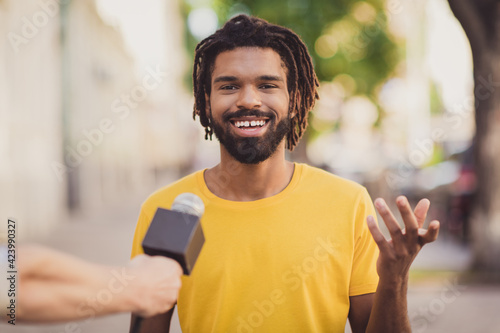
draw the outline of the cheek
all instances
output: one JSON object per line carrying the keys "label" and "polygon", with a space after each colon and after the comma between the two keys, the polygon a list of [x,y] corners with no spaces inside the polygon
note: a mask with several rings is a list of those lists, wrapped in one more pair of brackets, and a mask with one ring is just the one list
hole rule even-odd
{"label": "cheek", "polygon": [[273,95],[269,98],[266,100],[265,104],[279,113],[282,114],[288,113],[289,105],[290,102],[287,94],[281,94],[279,95]]}
{"label": "cheek", "polygon": [[217,114],[221,114],[226,111],[230,109],[231,107],[235,105],[234,97],[232,96],[221,96],[217,97],[213,96],[216,98],[212,98],[210,106],[213,115]]}

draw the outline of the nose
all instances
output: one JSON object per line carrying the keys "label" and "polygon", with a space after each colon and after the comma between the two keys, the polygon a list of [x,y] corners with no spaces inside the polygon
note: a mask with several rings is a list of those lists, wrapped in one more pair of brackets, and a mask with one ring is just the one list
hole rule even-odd
{"label": "nose", "polygon": [[237,102],[237,107],[243,109],[254,109],[259,108],[263,105],[262,104],[261,98],[257,88],[252,86],[244,86],[240,91]]}

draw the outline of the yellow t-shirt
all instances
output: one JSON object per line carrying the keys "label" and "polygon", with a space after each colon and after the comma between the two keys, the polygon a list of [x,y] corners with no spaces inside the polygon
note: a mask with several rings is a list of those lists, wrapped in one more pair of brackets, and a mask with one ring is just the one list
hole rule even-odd
{"label": "yellow t-shirt", "polygon": [[157,208],[169,208],[177,195],[186,192],[197,194],[204,201],[206,210],[201,220],[206,241],[190,276],[184,276],[178,302],[178,312],[183,332],[232,332],[239,333],[262,332],[343,332],[349,309],[349,297],[375,292],[378,281],[376,266],[378,250],[366,225],[366,216],[376,214],[365,187],[305,164],[296,164],[292,180],[282,192],[269,198],[248,202],[237,202],[221,199],[209,191],[204,180],[203,171],[196,172],[155,193],[143,204],[134,238],[132,256],[142,253],[141,243]]}

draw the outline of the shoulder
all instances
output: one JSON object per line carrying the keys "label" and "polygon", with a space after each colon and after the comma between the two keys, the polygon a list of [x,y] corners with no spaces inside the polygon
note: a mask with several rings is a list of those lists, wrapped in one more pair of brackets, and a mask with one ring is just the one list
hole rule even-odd
{"label": "shoulder", "polygon": [[196,194],[200,197],[200,190],[199,181],[203,176],[203,170],[200,170],[184,177],[170,184],[159,189],[153,193],[146,199],[142,205],[142,210],[149,215],[154,214],[157,208],[164,208],[169,209],[173,201],[179,194],[188,192]]}
{"label": "shoulder", "polygon": [[323,201],[327,203],[336,203],[335,208],[340,205],[348,207],[357,208],[371,204],[371,199],[365,187],[351,180],[344,178],[321,169],[304,164],[297,164],[301,173],[297,193],[302,197],[308,197],[317,201]]}
{"label": "shoulder", "polygon": [[365,187],[351,180],[346,179],[331,173],[322,169],[305,164],[297,164],[301,170],[301,182],[300,187],[316,191],[321,191],[340,193],[345,196],[357,197],[366,193]]}

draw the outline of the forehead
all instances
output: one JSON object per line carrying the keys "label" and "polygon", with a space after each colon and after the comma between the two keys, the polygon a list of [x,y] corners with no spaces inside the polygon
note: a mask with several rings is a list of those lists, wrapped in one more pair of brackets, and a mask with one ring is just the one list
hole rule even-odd
{"label": "forehead", "polygon": [[286,68],[279,54],[271,48],[249,47],[241,47],[231,50],[222,52],[215,58],[213,71],[212,74],[212,80],[217,76],[233,75],[231,76],[249,75],[253,74],[258,75],[275,75],[286,76]]}

